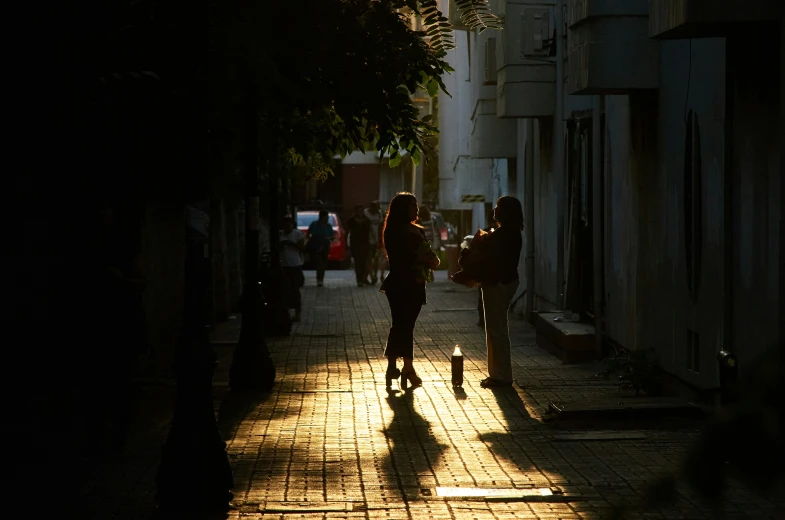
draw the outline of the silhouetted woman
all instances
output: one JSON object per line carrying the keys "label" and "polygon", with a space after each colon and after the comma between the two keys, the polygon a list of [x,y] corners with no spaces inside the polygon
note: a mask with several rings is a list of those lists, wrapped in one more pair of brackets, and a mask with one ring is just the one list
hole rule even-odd
{"label": "silhouetted woman", "polygon": [[[406,389],[408,380],[413,386],[421,386],[422,380],[417,375],[412,363],[413,359],[413,332],[417,318],[426,299],[425,281],[421,275],[422,269],[435,269],[439,264],[439,259],[430,249],[420,248],[426,241],[422,227],[415,224],[418,214],[418,201],[411,193],[398,193],[391,202],[384,223],[382,236],[389,263],[389,273],[379,289],[387,295],[392,317],[392,325],[389,332],[385,354],[388,360],[388,367],[386,373],[386,384],[389,389],[392,380],[401,377],[400,387]],[[403,358],[404,365],[402,371],[397,368],[397,358]]]}
{"label": "silhouetted woman", "polygon": [[509,306],[519,284],[518,265],[522,246],[523,214],[520,202],[516,197],[504,196],[498,199],[492,215],[499,227],[482,242],[483,262],[477,266],[478,278],[481,287],[484,311],[486,335],[487,359],[489,377],[481,381],[481,387],[511,386],[513,380],[512,373],[508,317]]}

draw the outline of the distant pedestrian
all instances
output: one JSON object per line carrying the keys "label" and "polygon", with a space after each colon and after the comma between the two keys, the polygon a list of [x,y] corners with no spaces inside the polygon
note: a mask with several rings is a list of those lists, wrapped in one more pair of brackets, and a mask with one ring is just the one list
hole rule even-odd
{"label": "distant pedestrian", "polygon": [[[413,333],[417,318],[426,299],[425,280],[420,274],[423,269],[436,269],[440,263],[438,257],[430,250],[424,251],[422,246],[427,243],[422,227],[415,223],[418,213],[417,199],[411,193],[398,193],[391,202],[384,224],[382,236],[390,264],[390,273],[379,288],[387,297],[392,317],[392,325],[389,332],[385,354],[388,360],[386,375],[387,388],[391,386],[391,380],[401,377],[401,388],[406,388],[408,380],[415,388],[423,383],[413,367]],[[404,365],[402,371],[397,368],[397,358],[403,358]]]}
{"label": "distant pedestrian", "polygon": [[325,273],[331,242],[336,237],[333,229],[329,222],[329,214],[327,210],[320,210],[318,220],[311,223],[307,232],[308,241],[306,247],[310,257],[315,262],[316,271],[317,287],[323,287]]}
{"label": "distant pedestrian", "polygon": [[497,200],[492,216],[499,226],[482,241],[483,261],[477,266],[478,278],[482,292],[486,334],[487,360],[489,377],[481,381],[481,387],[491,387],[510,386],[513,380],[512,375],[508,314],[510,303],[517,289],[519,282],[518,266],[522,244],[521,232],[524,226],[522,209],[519,199],[509,196],[503,196]]}
{"label": "distant pedestrian", "polygon": [[283,230],[279,239],[280,245],[280,255],[281,265],[285,275],[288,309],[294,309],[295,313],[292,321],[299,322],[301,318],[301,295],[300,290],[304,285],[303,262],[303,253],[305,249],[305,235],[294,226],[294,221],[290,216],[283,220]]}
{"label": "distant pedestrian", "polygon": [[365,211],[365,215],[369,220],[371,224],[370,235],[370,248],[367,263],[367,272],[370,277],[371,284],[375,285],[378,280],[377,272],[379,268],[380,248],[380,242],[379,238],[383,221],[383,216],[379,209],[378,202],[373,201]]}
{"label": "distant pedestrian", "polygon": [[353,216],[349,218],[346,225],[350,251],[354,260],[356,281],[358,287],[371,284],[367,277],[367,262],[370,250],[371,221],[365,215],[363,206],[357,205]]}

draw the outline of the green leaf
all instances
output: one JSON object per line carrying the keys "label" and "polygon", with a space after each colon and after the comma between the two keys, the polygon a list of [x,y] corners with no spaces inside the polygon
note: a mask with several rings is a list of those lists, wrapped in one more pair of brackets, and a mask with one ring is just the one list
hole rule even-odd
{"label": "green leaf", "polygon": [[423,123],[427,123],[431,121],[433,117],[431,114],[427,114],[429,115],[425,115],[421,120]]}
{"label": "green leaf", "polygon": [[400,165],[400,164],[402,160],[402,156],[399,154],[393,157],[392,154],[388,162],[390,168],[394,168]]}
{"label": "green leaf", "polygon": [[421,160],[421,153],[419,149],[420,148],[415,148],[413,152],[411,154],[411,158],[414,165],[417,166],[420,164]]}
{"label": "green leaf", "polygon": [[437,92],[438,94],[439,85],[437,81],[433,79],[432,79],[427,83],[427,88],[428,94],[432,97],[436,96]]}

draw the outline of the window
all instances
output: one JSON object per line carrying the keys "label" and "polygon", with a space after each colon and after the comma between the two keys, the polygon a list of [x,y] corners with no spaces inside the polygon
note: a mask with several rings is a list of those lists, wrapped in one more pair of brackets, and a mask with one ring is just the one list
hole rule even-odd
{"label": "window", "polygon": [[[297,227],[308,227],[314,222],[318,220],[318,212],[298,212],[297,215]],[[336,226],[335,216],[331,213],[328,218],[329,224],[334,227]]]}

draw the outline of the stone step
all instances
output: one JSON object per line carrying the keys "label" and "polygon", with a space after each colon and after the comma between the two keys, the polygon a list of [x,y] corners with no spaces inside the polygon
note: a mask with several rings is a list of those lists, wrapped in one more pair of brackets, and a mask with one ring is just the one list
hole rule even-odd
{"label": "stone step", "polygon": [[578,363],[598,359],[602,356],[596,343],[594,326],[590,324],[563,320],[563,312],[537,312],[533,314],[538,345],[552,353],[565,363]]}
{"label": "stone step", "polygon": [[569,402],[555,401],[549,401],[547,413],[550,419],[568,420],[573,419],[633,419],[670,417],[693,418],[700,418],[706,416],[706,410],[691,402],[676,398],[662,397],[607,397],[591,400],[578,400]]}

